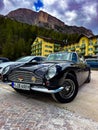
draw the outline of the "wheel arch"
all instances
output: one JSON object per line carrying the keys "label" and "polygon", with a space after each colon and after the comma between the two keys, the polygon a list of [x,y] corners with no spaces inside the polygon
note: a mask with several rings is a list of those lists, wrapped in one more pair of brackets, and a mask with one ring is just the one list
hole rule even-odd
{"label": "wheel arch", "polygon": [[[55,100],[60,102],[63,103],[68,103],[72,101],[73,101],[73,100],[76,96],[78,92],[78,83],[76,77],[76,75],[74,71],[70,70],[71,71],[66,71],[64,72],[63,81],[64,81],[63,84],[64,89],[57,93],[53,94],[52,95],[52,96]],[[68,90],[65,88],[68,87],[69,88],[70,86],[70,89]],[[66,93],[67,92],[69,93]]]}
{"label": "wheel arch", "polygon": [[77,86],[79,86],[77,79],[77,77],[76,73],[72,70],[68,70],[64,72],[65,74],[65,78],[69,77],[70,75],[73,76],[74,76]]}

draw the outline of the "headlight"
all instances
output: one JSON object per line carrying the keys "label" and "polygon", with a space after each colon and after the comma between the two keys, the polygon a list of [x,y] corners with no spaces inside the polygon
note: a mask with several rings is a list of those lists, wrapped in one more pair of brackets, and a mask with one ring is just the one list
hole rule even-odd
{"label": "headlight", "polygon": [[53,78],[56,74],[57,70],[55,66],[51,66],[48,71],[46,75],[46,78],[49,79]]}
{"label": "headlight", "polygon": [[6,74],[9,70],[10,68],[10,66],[5,67],[2,71],[2,75]]}

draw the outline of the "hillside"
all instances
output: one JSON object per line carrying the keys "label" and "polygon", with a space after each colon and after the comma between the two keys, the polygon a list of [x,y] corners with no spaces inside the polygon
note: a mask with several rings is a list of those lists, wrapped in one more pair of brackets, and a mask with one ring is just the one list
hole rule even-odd
{"label": "hillside", "polygon": [[37,36],[42,36],[48,38],[52,38],[50,39],[58,41],[58,43],[62,43],[62,45],[66,44],[65,40],[66,42],[67,40],[67,44],[76,43],[81,33],[82,34],[86,35],[89,37],[93,35],[92,31],[89,30],[83,27],[71,26],[65,25],[64,22],[63,22],[56,18],[42,11],[38,12],[36,12],[26,9],[19,9],[11,12],[7,15],[6,16],[0,15],[0,56],[4,56],[10,58],[8,59],[14,60],[22,56],[31,54],[31,46],[33,42]]}
{"label": "hillside", "polygon": [[69,34],[75,34],[73,33],[83,34],[88,36],[92,36],[93,35],[92,31],[84,27],[70,26],[66,25],[63,21],[60,20],[55,17],[54,17],[47,13],[42,11],[36,12],[33,11],[29,9],[22,8],[12,11],[8,14],[5,16],[7,17],[14,20],[24,23],[26,23],[30,25],[35,25],[37,26],[46,28],[55,30],[56,31]]}

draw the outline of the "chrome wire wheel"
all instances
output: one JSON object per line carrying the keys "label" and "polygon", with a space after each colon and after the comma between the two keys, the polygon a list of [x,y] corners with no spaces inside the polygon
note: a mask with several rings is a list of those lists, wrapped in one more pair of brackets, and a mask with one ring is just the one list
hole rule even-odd
{"label": "chrome wire wheel", "polygon": [[60,96],[65,99],[67,99],[71,97],[72,97],[73,93],[74,95],[75,87],[75,83],[70,79],[66,79],[63,86],[65,88],[63,90],[59,92]]}
{"label": "chrome wire wheel", "polygon": [[71,74],[69,74],[65,79],[62,85],[64,88],[64,89],[59,92],[52,94],[52,96],[54,99],[55,100],[62,103],[68,103],[72,101],[76,96],[78,92],[78,84],[76,78]]}

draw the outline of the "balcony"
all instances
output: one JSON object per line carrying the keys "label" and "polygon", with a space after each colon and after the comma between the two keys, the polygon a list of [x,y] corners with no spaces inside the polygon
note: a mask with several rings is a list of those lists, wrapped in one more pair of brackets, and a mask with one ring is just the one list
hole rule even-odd
{"label": "balcony", "polygon": [[54,51],[59,51],[61,49],[59,48],[54,48]]}
{"label": "balcony", "polygon": [[54,44],[54,47],[59,47],[62,46],[58,44]]}
{"label": "balcony", "polygon": [[71,51],[75,51],[75,47],[73,47],[72,46]]}
{"label": "balcony", "polygon": [[80,52],[83,56],[85,54],[85,50],[83,50]]}
{"label": "balcony", "polygon": [[85,49],[85,44],[84,44],[80,46],[81,49]]}
{"label": "balcony", "polygon": [[95,50],[94,53],[98,53],[98,50]]}
{"label": "balcony", "polygon": [[97,43],[93,45],[95,46],[93,47],[98,47],[98,43]]}

